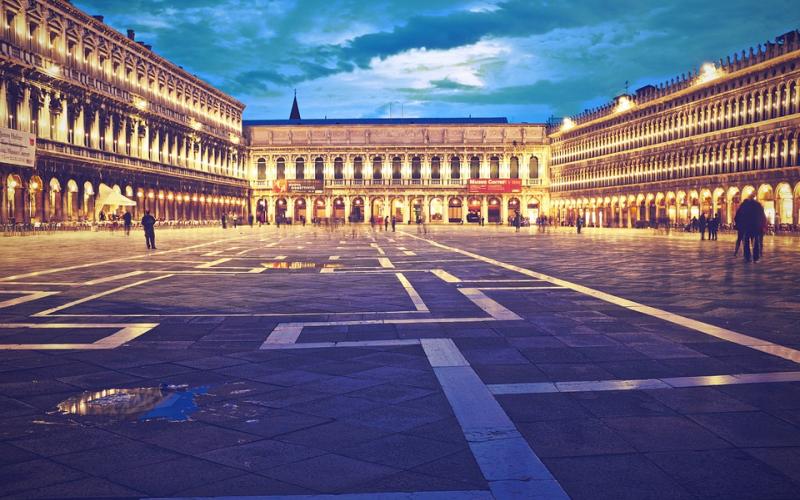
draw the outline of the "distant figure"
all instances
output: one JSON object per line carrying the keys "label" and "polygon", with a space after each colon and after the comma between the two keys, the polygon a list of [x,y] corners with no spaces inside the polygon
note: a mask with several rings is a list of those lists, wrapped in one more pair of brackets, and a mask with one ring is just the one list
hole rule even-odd
{"label": "distant figure", "polygon": [[698,221],[697,217],[692,217],[691,221],[690,222],[690,232],[693,232],[697,230],[698,228]]}
{"label": "distant figure", "polygon": [[396,218],[394,215],[391,219],[391,222],[392,232],[396,232]]}
{"label": "distant figure", "polygon": [[515,232],[520,232],[521,220],[521,216],[518,210],[515,213],[513,220],[513,223],[515,227]]}
{"label": "distant figure", "polygon": [[146,244],[148,249],[156,249],[155,242],[155,237],[154,226],[157,220],[151,215],[149,210],[145,210],[145,214],[141,221],[142,226],[144,230],[146,240]]}
{"label": "distant figure", "polygon": [[106,221],[106,216],[104,212],[102,211],[100,211],[99,216],[99,221],[103,222]]}
{"label": "distant figure", "polygon": [[390,217],[386,216],[384,218],[384,231],[388,231],[389,222],[389,218]]}
{"label": "distant figure", "polygon": [[123,219],[125,235],[129,237],[132,224],[132,217],[130,213],[127,210],[123,216]]}
{"label": "distant figure", "polygon": [[249,215],[248,213],[248,223],[251,228],[253,227],[254,223],[254,218],[251,212]]}
{"label": "distant figure", "polygon": [[302,224],[303,227],[305,227],[306,223],[306,218],[304,215],[300,217]]}
{"label": "distant figure", "polygon": [[577,234],[580,234],[583,224],[583,218],[580,216],[578,216],[576,220],[576,224]]}
{"label": "distant figure", "polygon": [[[766,218],[763,207],[761,204],[752,198],[748,198],[747,200],[743,201],[736,213],[735,220],[737,227],[737,231],[741,232],[744,249],[744,260],[748,263],[751,259],[751,244],[752,246],[752,261],[757,262],[761,256],[761,246],[763,242],[763,234]],[[738,253],[738,246],[740,242],[737,239],[737,246],[734,254]]]}
{"label": "distant figure", "polygon": [[707,222],[708,236],[708,240],[716,240],[717,238],[718,223],[720,223],[716,217],[709,217]]}
{"label": "distant figure", "polygon": [[223,213],[221,217],[221,224],[223,229],[226,229],[227,227],[227,218],[225,214]]}
{"label": "distant figure", "polygon": [[701,234],[701,240],[705,240],[705,234],[708,223],[708,221],[705,215],[705,213],[702,213],[699,218],[698,221],[698,227]]}

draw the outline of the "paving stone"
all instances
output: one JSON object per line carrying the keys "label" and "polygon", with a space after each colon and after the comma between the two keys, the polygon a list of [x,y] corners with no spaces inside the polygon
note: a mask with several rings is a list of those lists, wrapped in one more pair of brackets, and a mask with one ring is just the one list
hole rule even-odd
{"label": "paving stone", "polygon": [[742,447],[800,446],[800,429],[768,414],[761,412],[729,412],[725,413],[698,414],[689,415],[692,419],[734,445]]}
{"label": "paving stone", "polygon": [[536,454],[540,457],[559,457],[627,453],[632,453],[636,450],[617,433],[598,419],[562,419],[517,424],[518,428]]}
{"label": "paving stone", "polygon": [[280,466],[264,472],[266,476],[288,483],[293,484],[316,491],[330,493],[347,491],[350,487],[370,481],[374,481],[398,473],[397,469],[387,467],[349,458],[342,456],[330,454],[312,458],[289,465]]}
{"label": "paving stone", "polygon": [[409,469],[453,453],[466,447],[454,444],[442,442],[404,434],[395,434],[340,450],[340,454],[353,458],[400,469]]}
{"label": "paving stone", "polygon": [[217,449],[202,454],[198,457],[218,463],[247,471],[256,472],[266,470],[277,466],[300,461],[312,457],[325,454],[322,450],[304,446],[296,445],[275,440],[261,440],[254,442],[225,448]]}

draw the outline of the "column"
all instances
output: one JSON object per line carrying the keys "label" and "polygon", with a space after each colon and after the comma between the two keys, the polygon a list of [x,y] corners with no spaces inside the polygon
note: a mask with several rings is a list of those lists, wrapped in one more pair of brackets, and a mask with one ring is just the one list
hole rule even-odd
{"label": "column", "polygon": [[501,219],[501,224],[508,224],[508,217],[509,217],[507,200],[505,195],[501,195],[500,197],[501,209],[500,207]]}

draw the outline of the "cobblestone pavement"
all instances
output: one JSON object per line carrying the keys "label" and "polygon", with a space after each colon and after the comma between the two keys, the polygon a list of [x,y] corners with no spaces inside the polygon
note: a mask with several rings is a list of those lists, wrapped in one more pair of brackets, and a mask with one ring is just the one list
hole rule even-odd
{"label": "cobblestone pavement", "polygon": [[796,264],[800,240],[790,237],[768,237],[764,259],[753,265],[733,256],[730,235],[712,243],[687,234],[658,235],[645,230],[521,231],[500,227],[399,227],[396,233],[349,227],[332,230],[309,227],[164,230],[157,234],[158,251],[147,252],[140,234],[87,233],[0,239],[0,494],[14,498],[280,496],[319,498],[338,493],[354,499],[657,498],[794,499],[800,495],[800,278]]}

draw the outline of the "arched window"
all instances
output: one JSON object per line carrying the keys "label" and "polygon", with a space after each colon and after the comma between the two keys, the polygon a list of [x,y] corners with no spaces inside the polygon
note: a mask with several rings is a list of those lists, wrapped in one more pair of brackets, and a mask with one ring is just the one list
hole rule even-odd
{"label": "arched window", "polygon": [[322,157],[317,157],[315,160],[315,180],[324,180],[324,161]]}
{"label": "arched window", "polygon": [[266,160],[263,158],[259,158],[257,162],[257,179],[260,180],[265,180],[266,178]]}
{"label": "arched window", "polygon": [[343,171],[343,160],[341,157],[337,157],[334,161],[334,179],[342,179],[344,178]]}
{"label": "arched window", "polygon": [[412,169],[411,175],[412,179],[421,179],[421,160],[419,156],[414,156],[412,159],[412,166],[411,171]]}
{"label": "arched window", "polygon": [[382,157],[373,157],[373,179],[377,180],[382,178]]}
{"label": "arched window", "polygon": [[400,157],[394,157],[392,160],[392,179],[398,180],[401,179],[402,169],[402,162]]}
{"label": "arched window", "polygon": [[495,179],[499,179],[499,170],[500,162],[498,156],[492,156],[490,159],[490,178]]}
{"label": "arched window", "polygon": [[535,156],[531,156],[529,166],[529,179],[539,179],[539,159]]}
{"label": "arched window", "polygon": [[509,177],[513,179],[519,178],[519,159],[515,156],[510,157],[510,168]]}
{"label": "arched window", "polygon": [[286,175],[285,170],[286,172],[285,162],[284,158],[278,158],[276,162],[276,178],[279,179],[285,179]]}
{"label": "arched window", "polygon": [[441,179],[441,172],[440,157],[436,156],[431,159],[431,179]]}
{"label": "arched window", "polygon": [[355,157],[353,163],[354,175],[354,179],[360,180],[363,179],[363,161],[361,157]]}
{"label": "arched window", "polygon": [[295,178],[298,179],[304,179],[304,159],[301,157],[296,159],[295,172]]}
{"label": "arched window", "polygon": [[472,156],[470,160],[470,178],[475,179],[480,178],[480,159],[476,156]]}
{"label": "arched window", "polygon": [[452,156],[450,163],[450,179],[458,179],[461,177],[460,168],[460,158],[457,156]]}

